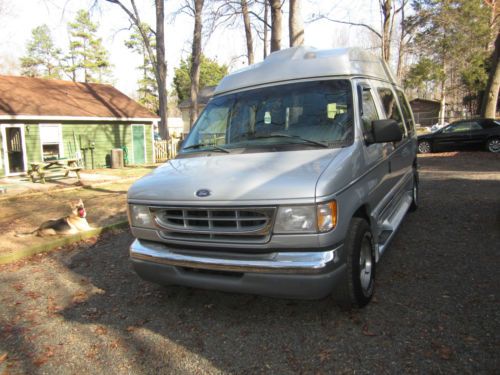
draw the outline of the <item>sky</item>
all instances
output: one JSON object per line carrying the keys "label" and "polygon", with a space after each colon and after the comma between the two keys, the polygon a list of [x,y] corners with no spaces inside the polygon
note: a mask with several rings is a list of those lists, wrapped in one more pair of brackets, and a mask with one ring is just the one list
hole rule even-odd
{"label": "sky", "polygon": [[[104,46],[110,53],[110,58],[113,68],[114,85],[128,95],[134,96],[137,86],[138,72],[136,68],[140,63],[140,58],[125,47],[124,42],[130,35],[128,18],[120,8],[103,0],[0,0],[0,74],[19,74],[18,64],[19,58],[25,54],[26,43],[31,39],[31,29],[43,24],[48,24],[56,45],[66,51],[68,43],[67,23],[73,21],[79,8],[90,10],[92,20],[99,24],[98,35],[102,38]],[[165,5],[166,22],[165,27],[166,53],[169,87],[173,78],[173,69],[179,65],[181,59],[189,55],[192,36],[193,21],[191,17],[177,12],[180,8],[182,0],[166,0]],[[303,19],[308,20],[319,14],[328,14],[332,18],[366,23],[380,30],[380,14],[378,8],[378,1],[366,0],[337,1],[333,0],[302,0]],[[319,48],[327,48],[351,46],[368,47],[373,40],[364,28],[341,25],[322,20],[305,24],[305,44]],[[219,27],[210,37],[203,40],[203,53],[207,56],[229,65],[231,71],[246,66],[244,31],[242,26],[231,28]],[[155,25],[153,0],[136,0],[142,19],[152,25]],[[288,47],[288,10],[285,4],[283,18],[283,27],[282,48]],[[263,59],[262,45],[259,41],[255,48],[256,63]],[[129,0],[123,0],[127,5]],[[258,39],[254,34],[254,40]]]}

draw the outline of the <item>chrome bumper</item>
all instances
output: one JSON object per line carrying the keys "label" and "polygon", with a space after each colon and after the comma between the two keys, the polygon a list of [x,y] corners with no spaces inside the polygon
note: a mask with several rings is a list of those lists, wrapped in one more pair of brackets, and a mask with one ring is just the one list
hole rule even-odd
{"label": "chrome bumper", "polygon": [[130,259],[178,267],[219,271],[237,272],[293,274],[317,274],[329,271],[335,267],[335,263],[339,263],[339,250],[341,246],[331,250],[319,252],[277,252],[262,254],[213,253],[206,251],[181,251],[172,250],[165,244],[135,239],[130,248]]}

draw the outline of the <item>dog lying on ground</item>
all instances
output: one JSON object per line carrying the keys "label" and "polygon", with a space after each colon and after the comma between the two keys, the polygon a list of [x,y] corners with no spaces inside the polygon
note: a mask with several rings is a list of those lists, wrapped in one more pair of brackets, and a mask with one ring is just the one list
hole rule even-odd
{"label": "dog lying on ground", "polygon": [[38,228],[31,232],[25,233],[19,233],[15,235],[19,237],[30,235],[36,235],[42,237],[54,235],[67,235],[74,234],[92,229],[86,219],[86,211],[82,200],[80,199],[75,201],[70,202],[71,214],[68,216],[43,222]]}

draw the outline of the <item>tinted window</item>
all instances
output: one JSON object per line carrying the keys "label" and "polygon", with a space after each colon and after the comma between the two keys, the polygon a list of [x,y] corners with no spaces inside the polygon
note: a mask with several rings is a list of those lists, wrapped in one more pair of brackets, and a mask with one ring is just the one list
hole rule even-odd
{"label": "tinted window", "polygon": [[484,127],[486,128],[486,126],[484,126],[486,123],[482,124],[484,125],[482,126],[477,122],[473,122],[469,124],[471,124],[471,130],[482,130],[483,128]]}
{"label": "tinted window", "polygon": [[340,147],[353,143],[353,115],[351,86],[349,80],[329,80],[270,86],[216,97],[206,107],[183,146],[189,148],[195,152],[215,146],[222,146],[226,148],[253,148],[292,143],[298,147],[314,147],[310,143],[299,138],[325,143],[330,147]]}
{"label": "tinted window", "polygon": [[362,97],[361,102],[362,100],[362,109],[363,113],[361,118],[363,127],[363,131],[365,138],[371,134],[372,128],[372,121],[380,119],[378,115],[374,100],[370,89],[361,87]]}
{"label": "tinted window", "polygon": [[403,114],[404,119],[408,132],[410,135],[414,134],[414,123],[412,117],[410,108],[404,96],[403,92],[396,90],[397,93],[399,101]]}
{"label": "tinted window", "polygon": [[471,123],[469,122],[462,122],[464,123],[459,123],[450,125],[447,127],[443,129],[443,133],[451,133],[466,132],[470,130],[471,128]]}
{"label": "tinted window", "polygon": [[499,121],[495,121],[490,119],[488,119],[480,122],[480,126],[481,124],[482,128],[487,129],[495,128],[499,126],[500,126],[500,122]]}
{"label": "tinted window", "polygon": [[387,118],[395,120],[398,124],[402,132],[404,139],[406,136],[406,132],[405,128],[400,111],[398,107],[396,99],[391,89],[385,88],[379,88],[378,90]]}

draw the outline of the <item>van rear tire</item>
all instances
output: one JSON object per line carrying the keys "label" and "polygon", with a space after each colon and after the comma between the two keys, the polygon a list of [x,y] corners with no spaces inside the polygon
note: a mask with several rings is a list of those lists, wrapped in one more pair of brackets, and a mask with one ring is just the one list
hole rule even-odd
{"label": "van rear tire", "polygon": [[341,306],[349,308],[354,307],[361,308],[367,305],[373,297],[375,289],[375,272],[376,274],[375,248],[371,231],[369,224],[363,218],[354,217],[351,221],[346,239],[344,244],[344,248],[347,255],[347,271],[346,276],[342,283],[337,290],[336,299]]}

